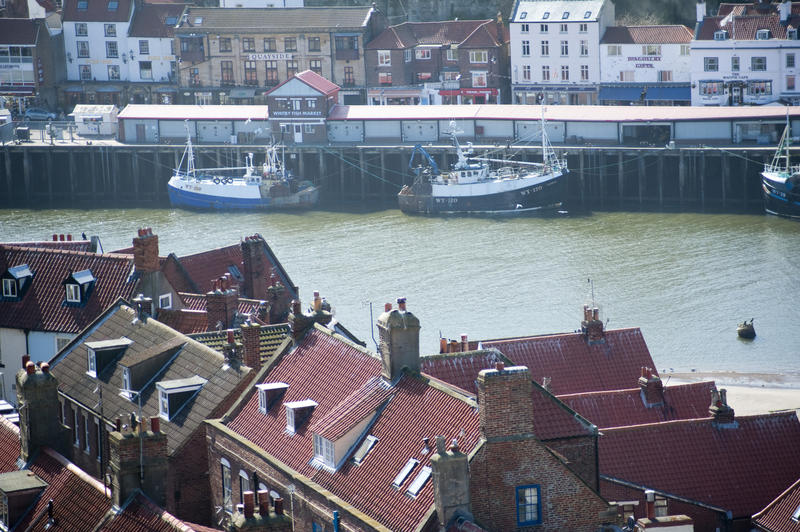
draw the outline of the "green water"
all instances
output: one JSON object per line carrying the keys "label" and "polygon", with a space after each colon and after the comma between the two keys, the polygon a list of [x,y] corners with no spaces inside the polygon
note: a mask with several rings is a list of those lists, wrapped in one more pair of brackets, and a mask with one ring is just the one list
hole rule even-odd
{"label": "green water", "polygon": [[[237,243],[242,237],[256,233],[264,236],[298,286],[305,305],[316,289],[333,304],[337,319],[372,347],[369,302],[373,302],[375,319],[385,303],[403,295],[422,323],[421,344],[423,353],[437,352],[439,334],[455,339],[463,332],[476,339],[572,331],[580,326],[582,304],[591,298],[587,278],[593,279],[595,299],[609,328],[641,327],[658,369],[800,373],[800,223],[763,215],[632,213],[616,212],[542,218],[410,218],[393,209],[364,213],[319,211],[300,214],[254,213],[201,213],[170,209],[116,209],[112,210],[0,210],[0,241],[47,239],[54,233],[99,235],[106,251],[129,247],[138,227],[152,227],[159,239],[161,253],[183,255]],[[750,343],[737,339],[736,323],[754,317],[758,337]]]}

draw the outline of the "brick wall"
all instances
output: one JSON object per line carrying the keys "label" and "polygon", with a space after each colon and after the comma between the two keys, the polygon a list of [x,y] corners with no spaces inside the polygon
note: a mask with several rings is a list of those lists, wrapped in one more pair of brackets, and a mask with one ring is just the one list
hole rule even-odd
{"label": "brick wall", "polygon": [[144,272],[154,272],[159,270],[159,260],[158,255],[159,251],[158,240],[158,236],[153,234],[151,228],[139,229],[138,236],[133,239],[134,255],[134,263],[137,271]]}
{"label": "brick wall", "polygon": [[548,440],[545,444],[554,451],[565,457],[568,461],[569,468],[575,473],[594,490],[599,490],[599,475],[597,462],[596,443],[596,436],[583,436],[553,440]]}

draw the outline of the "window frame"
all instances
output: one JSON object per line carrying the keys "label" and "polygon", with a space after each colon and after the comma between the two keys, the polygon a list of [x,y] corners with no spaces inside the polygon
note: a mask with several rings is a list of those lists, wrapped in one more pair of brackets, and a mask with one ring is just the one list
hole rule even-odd
{"label": "window frame", "polygon": [[313,37],[308,37],[308,52],[321,52],[321,41],[320,37],[311,36]]}
{"label": "window frame", "polygon": [[222,504],[225,512],[231,514],[233,513],[232,491],[231,465],[227,459],[221,457],[220,462],[221,479],[222,489]]}
{"label": "window frame", "polygon": [[228,53],[232,52],[232,39],[229,37],[219,37],[218,48],[220,53]]}
{"label": "window frame", "polygon": [[588,65],[581,65],[580,68],[580,77],[581,81],[588,81],[589,79],[590,72],[589,67]]}
{"label": "window frame", "polygon": [[138,41],[139,51],[139,55],[148,55],[150,54],[149,49],[149,40],[145,39],[141,39]]}
{"label": "window frame", "polygon": [[740,70],[740,57],[738,56],[732,56],[731,59],[731,71],[734,72],[739,72]]}
{"label": "window frame", "polygon": [[561,40],[560,45],[560,52],[561,52],[560,56],[563,57],[568,57],[569,55],[569,41],[567,40]]}
{"label": "window frame", "polygon": [[[140,79],[144,79],[151,80],[153,79],[153,74],[152,61],[139,61],[139,75]],[[144,67],[147,65],[150,65],[149,68]],[[149,72],[149,75],[145,75],[145,74]]]}
{"label": "window frame", "polygon": [[118,64],[107,65],[107,74],[109,81],[117,81],[121,79],[121,75],[120,68]]}
{"label": "window frame", "polygon": [[283,41],[284,47],[284,52],[297,52],[297,37],[284,37]]}
{"label": "window frame", "polygon": [[117,37],[116,26],[115,24],[111,23],[108,23],[104,24],[104,36],[107,37]]}
{"label": "window frame", "polygon": [[333,469],[336,467],[335,458],[335,443],[332,441],[318,434],[314,433],[313,436],[313,447],[314,459],[324,466]]}
{"label": "window frame", "polygon": [[106,54],[106,58],[114,59],[119,58],[119,49],[117,41],[106,41],[105,44]]}
{"label": "window frame", "polygon": [[[542,520],[541,509],[541,487],[537,484],[517,486],[515,490],[516,517],[518,526],[529,526],[541,524]],[[530,517],[527,508],[535,506],[536,511],[536,515],[535,519],[524,519],[523,517]],[[535,502],[530,501],[527,492],[531,490],[535,490]],[[525,498],[521,503],[520,497],[521,493]]]}
{"label": "window frame", "polygon": [[244,505],[244,491],[250,491],[250,486],[251,480],[247,472],[240,468],[238,477],[239,481],[239,487],[240,503]]}
{"label": "window frame", "polygon": [[89,455],[91,451],[91,443],[90,432],[88,420],[88,416],[85,414],[83,415],[84,429],[84,453]]}
{"label": "window frame", "polygon": [[9,298],[14,298],[18,297],[18,289],[17,280],[9,278],[4,278],[2,285],[2,296]]}
{"label": "window frame", "polygon": [[88,36],[88,24],[84,22],[75,22],[75,36],[80,37],[84,37]]}
{"label": "window frame", "polygon": [[255,37],[242,37],[241,40],[241,44],[242,52],[255,52],[256,50],[255,41]]}
{"label": "window frame", "polygon": [[751,58],[751,71],[756,72],[763,72],[767,71],[767,56],[755,56]]}
{"label": "window frame", "polygon": [[719,58],[715,56],[704,56],[704,72],[719,72]]}
{"label": "window frame", "polygon": [[96,439],[95,437],[97,447],[96,452],[96,460],[101,463],[102,457],[102,437],[101,426],[99,418],[95,417],[94,421],[96,433]]}
{"label": "window frame", "polygon": [[616,44],[614,45],[609,45],[607,55],[611,57],[612,56],[616,57],[622,55],[622,49],[621,45]]}
{"label": "window frame", "polygon": [[430,60],[432,56],[430,48],[416,48],[415,51],[415,60]]}
{"label": "window frame", "polygon": [[80,442],[79,419],[79,413],[77,407],[73,407],[73,422],[74,426],[73,429],[74,435],[74,439],[73,443],[76,448],[80,448]]}
{"label": "window frame", "polygon": [[76,43],[76,53],[78,58],[90,58],[90,50],[89,41],[78,40]]}
{"label": "window frame", "polygon": [[549,40],[544,40],[540,41],[541,46],[540,47],[540,55],[543,57],[549,57]]}
{"label": "window frame", "polygon": [[470,50],[469,55],[469,62],[472,64],[486,64],[489,62],[488,55],[488,50]]}
{"label": "window frame", "polygon": [[795,68],[796,64],[796,58],[795,53],[787,53],[785,56],[785,68]]}
{"label": "window frame", "polygon": [[73,283],[65,283],[66,299],[67,303],[81,303],[81,294],[80,285]]}
{"label": "window frame", "polygon": [[79,64],[79,76],[80,80],[88,81],[92,81],[92,72],[90,64]]}
{"label": "window frame", "polygon": [[528,40],[523,40],[521,43],[521,56],[524,57],[529,57],[530,55],[530,41]]}
{"label": "window frame", "polygon": [[391,50],[377,50],[377,60],[378,66],[382,66],[387,67],[391,66]]}

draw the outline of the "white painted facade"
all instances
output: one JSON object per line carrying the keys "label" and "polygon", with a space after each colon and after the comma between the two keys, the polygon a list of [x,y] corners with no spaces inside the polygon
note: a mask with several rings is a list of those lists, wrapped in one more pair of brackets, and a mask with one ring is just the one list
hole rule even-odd
{"label": "white painted facade", "polygon": [[58,350],[71,340],[76,335],[64,333],[37,331],[26,332],[20,329],[0,328],[0,361],[5,367],[0,368],[0,397],[13,405],[17,405],[15,378],[17,373],[22,369],[22,355],[29,354],[34,362],[51,360]]}
{"label": "white painted facade", "polygon": [[510,31],[510,48],[512,103],[537,104],[540,94],[545,103],[572,104],[592,104],[597,102],[597,87],[601,80],[600,41],[607,27],[613,25],[615,16],[614,3],[610,0],[565,0],[543,1],[517,0],[509,25]]}
{"label": "white painted facade", "polygon": [[665,82],[682,83],[689,83],[691,79],[691,67],[690,44],[665,43],[652,45],[646,44],[622,44],[604,43],[600,45],[601,51],[601,83],[620,83],[624,82],[639,83],[661,83]]}
{"label": "white painted facade", "polygon": [[766,40],[712,40],[692,41],[691,57],[692,105],[762,105],[784,99],[797,103],[800,99],[800,40],[770,39]]}

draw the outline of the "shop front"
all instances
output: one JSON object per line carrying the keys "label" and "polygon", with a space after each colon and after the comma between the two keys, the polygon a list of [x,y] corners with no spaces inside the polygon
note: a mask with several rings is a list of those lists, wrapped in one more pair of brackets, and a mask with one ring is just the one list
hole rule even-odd
{"label": "shop front", "polygon": [[495,104],[499,103],[499,91],[495,88],[463,88],[459,89],[443,89],[438,91],[443,104],[447,105],[452,104]]}

